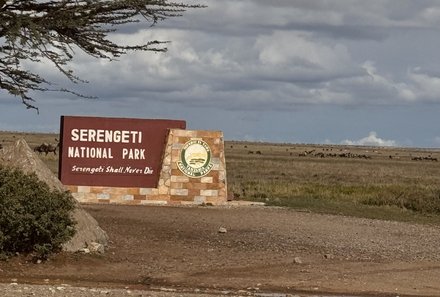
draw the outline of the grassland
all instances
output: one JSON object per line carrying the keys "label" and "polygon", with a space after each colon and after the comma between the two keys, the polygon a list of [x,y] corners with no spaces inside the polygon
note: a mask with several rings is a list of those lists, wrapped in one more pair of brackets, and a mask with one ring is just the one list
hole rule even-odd
{"label": "grassland", "polygon": [[[227,169],[228,189],[235,199],[261,201],[269,205],[285,206],[307,211],[349,215],[354,216],[426,223],[440,223],[440,161],[440,150],[434,149],[367,147],[323,145],[254,143],[246,142],[226,141],[225,146]],[[44,142],[54,143],[58,135],[49,134],[0,132],[0,144],[4,145],[22,137],[33,147]],[[58,169],[58,155],[39,155],[55,174]]]}
{"label": "grassland", "polygon": [[226,155],[229,191],[234,193],[235,198],[265,202],[270,205],[286,206],[309,211],[406,221],[433,222],[440,222],[440,163],[434,160],[440,156],[440,151],[431,149],[366,147],[319,145],[228,142],[226,146]]}
{"label": "grassland", "polygon": [[[59,138],[59,134],[49,133],[32,133],[16,132],[12,132],[0,131],[0,145],[4,146],[13,143],[20,138],[24,138],[30,147],[33,148],[43,143],[47,143],[56,144]],[[52,154],[44,155],[46,154],[39,155],[40,157],[51,170],[56,174],[58,173],[58,156],[51,153]]]}

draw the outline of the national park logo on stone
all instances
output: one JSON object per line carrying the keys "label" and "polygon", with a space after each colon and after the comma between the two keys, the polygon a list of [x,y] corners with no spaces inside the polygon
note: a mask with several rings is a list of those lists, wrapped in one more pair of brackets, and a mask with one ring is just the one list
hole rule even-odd
{"label": "national park logo on stone", "polygon": [[177,163],[178,167],[182,173],[184,173],[186,176],[195,178],[204,176],[208,174],[211,170],[213,166],[211,159],[211,150],[208,144],[204,141],[200,139],[192,139],[185,143],[181,151],[180,155],[180,159]]}

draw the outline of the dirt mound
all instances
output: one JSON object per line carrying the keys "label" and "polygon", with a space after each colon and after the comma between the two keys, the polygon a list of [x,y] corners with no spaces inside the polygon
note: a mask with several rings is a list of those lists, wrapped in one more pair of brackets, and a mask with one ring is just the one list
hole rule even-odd
{"label": "dirt mound", "polygon": [[[48,184],[51,188],[59,190],[66,190],[59,180],[36,154],[33,152],[24,139],[18,139],[13,145],[4,147],[0,152],[0,164],[17,168],[22,170],[27,173],[31,173],[34,172],[40,180]],[[105,231],[100,228],[96,220],[91,216],[77,203],[73,216],[77,223],[77,231],[74,237],[67,243],[63,247],[64,250],[71,252],[78,251],[86,247],[94,246],[98,243],[107,247],[108,237]]]}

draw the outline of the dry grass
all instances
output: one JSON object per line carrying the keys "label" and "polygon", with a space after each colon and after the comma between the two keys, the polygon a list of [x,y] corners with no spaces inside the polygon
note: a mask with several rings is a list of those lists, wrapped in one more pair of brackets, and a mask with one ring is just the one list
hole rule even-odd
{"label": "dry grass", "polygon": [[[440,163],[434,160],[440,160],[440,150],[434,149],[357,147],[321,145],[253,143],[229,141],[225,143],[228,185],[229,191],[233,193],[236,199],[263,201],[270,205],[286,206],[311,211],[396,220],[405,220],[440,223]],[[22,136],[32,148],[44,142],[54,143],[58,134],[48,134],[0,132],[0,143],[4,144],[11,143]],[[58,155],[39,155],[55,174],[58,170]],[[303,152],[310,152],[305,157]]]}
{"label": "dry grass", "polygon": [[[440,163],[434,160],[440,157],[440,151],[409,148],[380,148],[320,145],[282,145],[258,143],[232,142],[226,144],[226,154],[229,190],[233,192],[236,198],[266,202],[271,205],[287,206],[312,211],[397,220],[411,220],[437,222],[440,214]],[[312,152],[305,156],[303,152]],[[412,160],[417,157],[423,160]]]}
{"label": "dry grass", "polygon": [[[29,146],[33,148],[44,143],[48,143],[55,144],[59,138],[59,135],[55,133],[34,133],[12,132],[0,131],[0,143],[2,146],[14,143],[17,140],[21,138],[25,139]],[[58,156],[56,156],[52,153],[46,155],[41,153],[40,157],[53,172],[57,175],[58,169]]]}

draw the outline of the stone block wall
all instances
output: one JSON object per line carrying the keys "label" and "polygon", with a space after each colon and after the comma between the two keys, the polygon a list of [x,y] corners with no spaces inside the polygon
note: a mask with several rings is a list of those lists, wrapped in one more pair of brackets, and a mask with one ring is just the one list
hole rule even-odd
{"label": "stone block wall", "polygon": [[[75,199],[82,203],[104,203],[121,204],[144,205],[160,205],[191,204],[195,205],[208,204],[218,205],[226,203],[227,198],[226,166],[225,162],[223,133],[219,131],[185,130],[172,129],[169,132],[165,149],[163,159],[159,182],[157,188],[139,188],[85,186],[66,185],[67,189],[71,191]],[[210,152],[210,171],[205,175],[198,177],[189,176],[182,172],[178,164],[181,160],[182,152],[184,145],[193,140],[195,141],[200,140],[209,146]]]}

